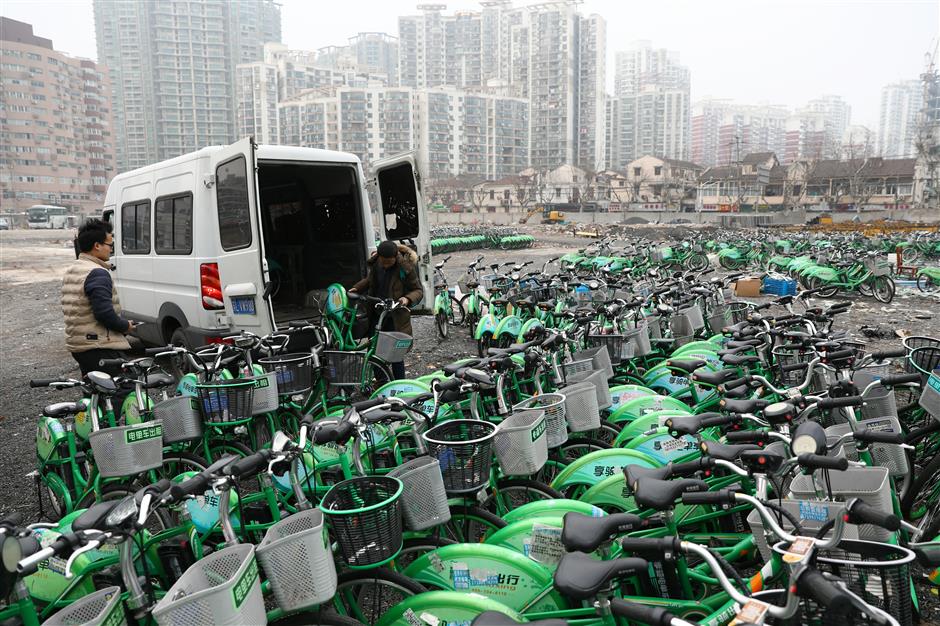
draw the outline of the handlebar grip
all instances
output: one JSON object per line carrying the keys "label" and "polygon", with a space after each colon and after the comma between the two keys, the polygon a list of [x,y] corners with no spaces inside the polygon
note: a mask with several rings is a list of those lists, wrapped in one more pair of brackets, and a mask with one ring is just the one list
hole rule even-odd
{"label": "handlebar grip", "polygon": [[764,443],[768,441],[768,432],[761,430],[743,430],[741,431],[734,431],[726,433],[725,436],[728,443]]}
{"label": "handlebar grip", "polygon": [[59,379],[53,379],[31,379],[29,382],[29,386],[33,388],[47,387],[56,382],[60,382]]}
{"label": "handlebar grip", "polygon": [[384,397],[380,397],[378,398],[370,399],[357,402],[353,402],[350,406],[358,412],[359,412],[378,406],[385,404],[388,400]]}
{"label": "handlebar grip", "polygon": [[845,471],[848,467],[848,459],[844,457],[832,457],[808,453],[798,455],[798,461],[800,466],[807,469],[828,469],[841,471]]}
{"label": "handlebar grip", "polygon": [[864,403],[864,398],[861,396],[846,396],[848,397],[834,398],[828,398],[820,399],[817,403],[817,409],[823,410],[828,409],[844,407],[861,407]]}
{"label": "handlebar grip", "polygon": [[908,353],[906,348],[899,348],[873,352],[871,355],[874,360],[878,361],[886,359],[906,357]]}
{"label": "handlebar grip", "polygon": [[437,382],[437,389],[440,391],[457,391],[460,389],[462,382],[459,378],[452,378],[450,379],[442,380]]}
{"label": "handlebar grip", "polygon": [[921,378],[920,374],[896,374],[894,375],[886,375],[881,377],[880,380],[881,385],[886,387],[891,386],[910,383],[921,383]]}
{"label": "handlebar grip", "polygon": [[826,353],[826,360],[831,361],[847,359],[855,357],[855,351],[851,349],[846,349],[833,352]]}
{"label": "handlebar grip", "polygon": [[748,375],[735,379],[730,380],[723,383],[718,386],[718,390],[723,393],[725,391],[737,388],[749,383],[752,378]]}
{"label": "handlebar grip", "polygon": [[257,474],[267,467],[268,461],[270,457],[270,451],[263,450],[238,460],[227,468],[227,473],[232,476],[239,478],[249,475]]}
{"label": "handlebar grip", "polygon": [[828,608],[834,615],[843,614],[851,607],[852,603],[851,597],[827,579],[817,569],[806,569],[797,581],[797,591],[801,596],[810,598]]}
{"label": "handlebar grip", "polygon": [[8,526],[12,527],[19,526],[22,522],[24,518],[23,514],[20,512],[14,512],[0,520],[0,526]]}
{"label": "handlebar grip", "polygon": [[350,421],[343,421],[338,424],[325,427],[316,430],[312,440],[315,445],[321,445],[334,442],[341,443],[345,443],[352,436],[355,427]]}
{"label": "handlebar grip", "polygon": [[676,617],[663,607],[647,605],[642,604],[617,598],[611,599],[611,609],[614,615],[627,619],[629,621],[642,623],[651,626],[669,626]]}
{"label": "handlebar grip", "polygon": [[107,359],[100,359],[98,362],[98,366],[101,367],[121,366],[127,362],[125,359],[117,358],[109,358]]}
{"label": "handlebar grip", "polygon": [[177,502],[182,500],[188,496],[192,496],[203,493],[209,486],[210,476],[204,473],[200,473],[179,483],[172,485],[170,489],[170,496],[172,500]]}
{"label": "handlebar grip", "polygon": [[168,345],[168,346],[148,348],[143,349],[146,356],[155,356],[165,352],[173,351],[177,347]]}
{"label": "handlebar grip", "polygon": [[870,505],[859,499],[855,499],[848,508],[848,522],[857,524],[860,523],[872,524],[880,527],[892,532],[898,531],[901,525],[900,520],[896,515],[884,512]]}
{"label": "handlebar grip", "polygon": [[796,364],[784,365],[780,366],[781,371],[785,373],[786,372],[801,370],[805,370],[808,364],[805,363],[794,363]]}
{"label": "handlebar grip", "polygon": [[670,463],[670,477],[674,477],[679,476],[684,477],[709,468],[714,465],[713,460],[706,457],[695,460],[681,463]]}
{"label": "handlebar grip", "polygon": [[717,415],[719,416],[708,417],[701,420],[701,425],[703,428],[717,426],[721,426],[735,423],[738,419],[734,416],[730,415]]}
{"label": "handlebar grip", "polygon": [[681,498],[684,504],[690,504],[731,505],[735,503],[735,492],[725,489],[715,491],[684,493]]}
{"label": "handlebar grip", "polygon": [[869,443],[903,444],[907,441],[905,435],[902,433],[887,432],[877,431],[866,428],[867,429],[854,433],[854,438],[858,441]]}

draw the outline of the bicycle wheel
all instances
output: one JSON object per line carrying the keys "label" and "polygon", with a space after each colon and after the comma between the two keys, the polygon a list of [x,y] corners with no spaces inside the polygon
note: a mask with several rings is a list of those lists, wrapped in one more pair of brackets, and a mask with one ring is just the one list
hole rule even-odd
{"label": "bicycle wheel", "polygon": [[170,479],[183,473],[191,471],[200,472],[208,468],[210,464],[203,458],[191,452],[183,450],[167,450],[165,449],[163,453],[163,465],[158,469],[154,470],[157,479],[165,478]]}
{"label": "bicycle wheel", "polygon": [[481,502],[482,508],[496,515],[501,516],[510,511],[531,502],[542,500],[564,498],[563,494],[545,484],[535,480],[524,478],[502,478],[497,481],[496,487],[493,493],[488,492],[486,499]]}
{"label": "bicycle wheel", "polygon": [[881,303],[888,304],[893,300],[896,288],[894,281],[889,276],[876,276],[872,282],[872,287],[874,298]]}
{"label": "bicycle wheel", "polygon": [[493,341],[493,337],[492,333],[484,333],[477,342],[478,357],[483,357],[487,356],[487,351],[492,345]]}
{"label": "bicycle wheel", "polygon": [[923,274],[917,277],[917,286],[920,291],[926,293],[932,293],[936,291],[940,288],[940,282],[935,281],[929,276]]}
{"label": "bicycle wheel", "polygon": [[450,294],[450,302],[452,323],[458,326],[464,324],[465,314],[465,310],[463,304],[463,299],[458,299],[452,294]]}
{"label": "bicycle wheel", "polygon": [[709,264],[707,257],[703,254],[695,253],[690,256],[686,261],[686,267],[691,271],[701,271],[707,268]]}
{"label": "bicycle wheel", "polygon": [[475,505],[457,505],[451,507],[451,519],[441,527],[442,534],[445,538],[453,540],[459,543],[481,543],[491,534],[506,526],[506,522],[496,515]]}
{"label": "bicycle wheel", "polygon": [[367,625],[375,624],[390,607],[408,598],[427,591],[425,587],[399,573],[387,568],[382,567],[368,570],[349,570],[339,575],[336,594],[333,601],[336,611],[342,615],[356,620]]}
{"label": "bicycle wheel", "polygon": [[405,539],[401,551],[395,560],[395,566],[398,571],[404,571],[413,561],[427,553],[444,546],[453,545],[457,543],[455,540],[439,536],[431,535],[424,537],[414,537]]}
{"label": "bicycle wheel", "polygon": [[900,503],[901,511],[905,518],[911,521],[919,520],[926,515],[931,515],[940,518],[937,512],[940,507],[940,454],[937,455],[917,471],[909,490],[905,490]]}
{"label": "bicycle wheel", "polygon": [[439,337],[443,339],[447,339],[449,332],[449,325],[447,312],[439,311],[435,316],[435,323]]}
{"label": "bicycle wheel", "polygon": [[340,615],[330,610],[325,610],[321,607],[317,607],[319,608],[295,614],[278,619],[268,623],[279,626],[364,626],[360,621],[346,616]]}

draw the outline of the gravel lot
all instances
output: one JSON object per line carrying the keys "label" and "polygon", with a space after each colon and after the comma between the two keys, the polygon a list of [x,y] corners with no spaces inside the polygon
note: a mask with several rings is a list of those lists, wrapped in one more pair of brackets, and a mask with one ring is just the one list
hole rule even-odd
{"label": "gravel lot", "polygon": [[[17,509],[28,519],[36,518],[39,508],[34,480],[28,476],[35,466],[35,421],[43,405],[72,398],[72,393],[28,388],[28,379],[78,375],[77,367],[64,347],[63,322],[59,301],[61,273],[74,257],[70,231],[0,231],[0,477],[0,516]],[[873,349],[899,345],[894,331],[940,336],[940,307],[936,298],[927,298],[914,289],[900,287],[893,303],[886,306],[869,299],[857,299],[850,313],[841,317],[839,325],[857,335],[862,326],[879,327],[888,337],[867,339]],[[449,278],[453,283],[471,261],[482,252],[488,262],[534,260],[534,269],[548,259],[587,245],[591,239],[574,236],[558,227],[533,226],[531,230],[539,240],[536,247],[522,251],[473,251],[454,253],[446,267]],[[414,321],[416,342],[406,362],[410,376],[422,375],[454,360],[475,354],[475,346],[465,328],[452,329],[449,340],[439,340],[431,317],[416,317]],[[926,623],[940,623],[935,594],[922,588],[931,606]],[[663,236],[668,228],[638,227],[637,233],[654,239]]]}

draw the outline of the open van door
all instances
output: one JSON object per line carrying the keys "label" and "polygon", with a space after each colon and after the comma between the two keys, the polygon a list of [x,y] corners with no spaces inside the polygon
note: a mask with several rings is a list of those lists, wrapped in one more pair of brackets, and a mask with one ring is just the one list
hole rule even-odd
{"label": "open van door", "polygon": [[424,291],[424,299],[413,307],[417,310],[427,310],[431,308],[434,299],[430,236],[425,204],[421,196],[421,179],[413,152],[409,152],[376,161],[373,165],[380,229],[383,234],[383,239],[387,239],[414,244],[419,258],[418,275]]}
{"label": "open van door", "polygon": [[218,226],[218,270],[225,314],[230,324],[237,330],[243,329],[263,336],[275,331],[272,306],[264,293],[267,275],[257,198],[255,143],[251,137],[241,140],[212,154],[212,174],[203,182],[208,188],[214,187],[215,215]]}

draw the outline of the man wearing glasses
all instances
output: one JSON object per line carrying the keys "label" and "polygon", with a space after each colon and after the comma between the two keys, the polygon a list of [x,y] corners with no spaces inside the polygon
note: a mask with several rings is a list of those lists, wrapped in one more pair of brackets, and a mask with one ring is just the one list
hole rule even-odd
{"label": "man wearing glasses", "polygon": [[[125,336],[135,329],[135,324],[123,318],[117,293],[114,289],[111,274],[112,267],[109,261],[114,248],[113,228],[110,223],[94,218],[87,220],[78,230],[75,244],[78,255],[76,262],[67,269],[64,276],[61,302],[65,322],[66,346],[78,364],[83,376],[91,371],[102,371],[115,376],[122,374],[119,367],[101,367],[98,362],[102,359],[112,359],[122,357],[121,351],[131,348]],[[120,410],[121,402],[115,402],[116,409]]]}

